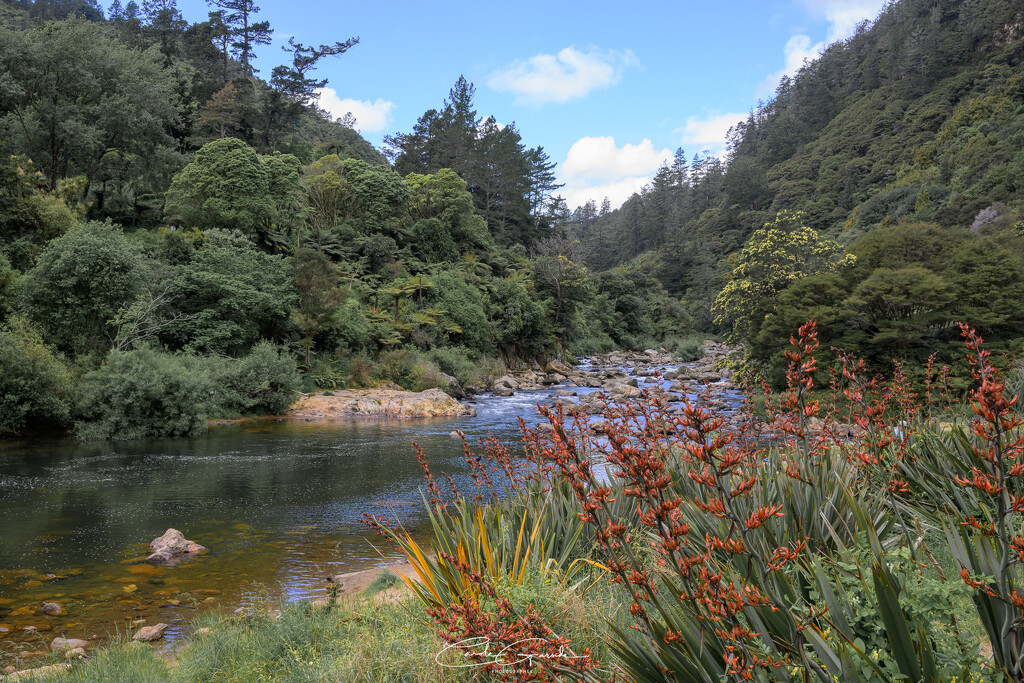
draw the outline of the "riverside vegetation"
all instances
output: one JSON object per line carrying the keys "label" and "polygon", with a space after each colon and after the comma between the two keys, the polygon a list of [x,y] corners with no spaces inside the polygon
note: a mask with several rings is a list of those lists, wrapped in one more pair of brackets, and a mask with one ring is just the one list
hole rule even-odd
{"label": "riverside vegetation", "polygon": [[[7,88],[0,300],[4,431],[73,425],[83,438],[195,433],[207,415],[273,410],[296,390],[394,381],[403,386],[482,385],[501,365],[661,343],[692,352],[691,331],[743,342],[746,356],[729,370],[748,379],[751,414],[732,425],[702,396],[671,408],[657,392],[605,405],[600,436],[585,416],[545,409],[546,429],[523,425],[525,461],[500,444],[465,445],[473,490],[440,486],[421,451],[432,540],[426,548],[385,519],[370,520],[415,566],[406,591],[206,619],[211,628],[175,653],[174,667],[148,648],[112,647],[60,680],[433,680],[842,681],[1024,681],[1022,366],[1014,356],[1024,339],[1024,78],[1024,18],[1017,3],[900,0],[789,79],[732,132],[727,159],[682,154],[619,210],[589,204],[566,212],[543,149],[525,147],[518,131],[476,116],[472,85],[460,78],[441,109],[425,113],[412,132],[389,136],[387,160],[308,106],[315,60],[356,48],[356,39],[315,49],[293,43],[295,61],[265,84],[252,75],[249,35],[225,24],[223,14],[189,27],[168,1],[143,16],[118,4],[105,21],[92,4],[3,4],[5,63],[122,64],[145,115],[114,121],[84,107],[81,125],[106,126],[124,144],[99,150],[44,136],[58,110],[28,113],[47,69],[11,69]],[[235,55],[214,48],[217,35],[234,35]]]}
{"label": "riverside vegetation", "polygon": [[218,1],[206,20],[189,24],[171,1],[143,4],[114,2],[104,13],[92,0],[0,3],[0,55],[6,68],[0,120],[0,352],[0,433],[73,428],[83,439],[195,434],[208,418],[273,411],[298,391],[370,386],[386,379],[408,389],[482,390],[508,367],[626,348],[673,347],[692,335],[723,335],[747,350],[743,366],[782,388],[787,331],[814,317],[825,346],[859,354],[872,372],[889,372],[894,357],[916,375],[932,353],[966,389],[954,322],[969,322],[999,351],[1011,352],[1024,342],[1024,142],[1023,17],[1016,3],[900,0],[780,84],[776,94],[732,130],[726,158],[678,155],[618,210],[592,203],[568,211],[545,150],[527,146],[518,130],[475,112],[473,84],[460,77],[441,106],[423,114],[411,131],[387,136],[383,155],[360,138],[350,117],[333,122],[315,106],[316,64],[359,48],[358,37],[315,47],[291,42],[290,61],[273,68],[268,82],[257,78],[251,50],[273,31],[249,0]]}
{"label": "riverside vegetation", "polygon": [[212,418],[279,412],[299,392],[395,383],[407,389],[481,390],[510,367],[602,348],[670,345],[689,331],[682,305],[643,270],[595,275],[580,263],[564,227],[565,208],[545,150],[526,146],[514,126],[498,126],[473,111],[473,85],[460,78],[441,109],[426,113],[412,134],[391,137],[393,165],[357,134],[351,118],[335,122],[315,107],[316,64],[358,47],[358,38],[319,48],[291,42],[291,62],[274,68],[268,83],[256,78],[251,48],[269,36],[269,25],[239,18],[259,11],[251,2],[218,2],[207,20],[190,25],[169,2],[113,4],[105,14],[90,1],[0,2],[0,60],[4,65],[0,134],[0,435],[70,428],[83,440],[194,435]]}
{"label": "riverside vegetation", "polygon": [[[802,326],[788,349],[787,389],[763,396],[764,416],[731,428],[701,396],[673,410],[658,390],[607,405],[603,438],[594,436],[585,415],[542,408],[549,429],[522,424],[526,459],[493,440],[463,447],[473,474],[468,492],[439,482],[424,451],[415,449],[425,477],[424,500],[432,527],[427,548],[383,518],[368,521],[401,547],[413,569],[402,592],[387,575],[362,596],[262,609],[229,618],[208,614],[194,638],[175,652],[173,665],[150,649],[117,645],[49,680],[313,680],[456,680],[819,681],[1022,681],[1024,607],[1019,578],[1022,556],[1020,482],[1024,452],[1024,417],[1019,404],[1022,375],[1002,376],[974,329],[961,326],[973,386],[964,405],[950,393],[943,368],[928,368],[923,392],[915,392],[901,368],[887,379],[865,376],[863,361],[841,353],[837,367],[819,367],[816,322]],[[831,388],[830,401],[813,398],[823,379]]]}

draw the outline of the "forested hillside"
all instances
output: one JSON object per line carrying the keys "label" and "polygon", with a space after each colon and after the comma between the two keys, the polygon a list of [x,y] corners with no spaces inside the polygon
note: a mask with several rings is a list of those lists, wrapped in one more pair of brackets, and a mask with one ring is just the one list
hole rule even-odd
{"label": "forested hillside", "polygon": [[578,262],[577,245],[565,237],[566,210],[544,149],[527,147],[515,127],[475,113],[472,84],[460,78],[439,109],[426,112],[412,131],[387,138],[394,166],[357,133],[351,115],[336,122],[316,107],[317,65],[358,47],[358,37],[315,47],[290,40],[284,65],[257,64],[254,47],[268,43],[273,30],[250,0],[216,0],[206,20],[189,24],[171,0],[98,6],[90,0],[6,1],[0,5],[0,385],[0,434],[70,427],[83,439],[195,434],[210,417],[281,411],[299,390],[369,386],[388,379],[410,389],[480,390],[509,366],[594,350],[671,343],[689,328],[684,312],[654,278],[629,270],[595,276]]}
{"label": "forested hillside", "polygon": [[1024,333],[1024,145],[1024,15],[1018,2],[1002,1],[902,0],[887,7],[872,25],[862,24],[853,37],[830,46],[822,56],[779,84],[775,96],[730,131],[727,159],[678,152],[674,163],[661,169],[651,185],[613,212],[589,203],[573,213],[574,232],[582,241],[585,264],[598,271],[624,262],[648,268],[674,294],[682,296],[697,328],[745,341],[755,366],[779,379],[782,370],[781,349],[800,322],[817,317],[823,349],[834,345],[865,356],[876,370],[890,370],[893,356],[919,367],[935,351],[947,362],[958,333],[954,321],[967,321],[1003,350],[1019,350]]}

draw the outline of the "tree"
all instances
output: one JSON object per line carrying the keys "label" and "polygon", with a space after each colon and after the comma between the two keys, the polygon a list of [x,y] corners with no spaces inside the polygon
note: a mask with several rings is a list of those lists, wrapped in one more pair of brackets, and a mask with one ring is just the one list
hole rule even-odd
{"label": "tree", "polygon": [[[408,212],[413,224],[413,230],[417,237],[414,247],[423,251],[423,256],[429,260],[447,260],[456,259],[468,252],[484,252],[493,248],[493,241],[483,218],[474,213],[473,198],[467,190],[465,182],[450,169],[441,169],[435,173],[426,175],[411,173],[405,177],[404,182],[409,189]],[[443,243],[450,243],[450,250],[435,248],[424,251],[425,244],[439,245]]]}
{"label": "tree", "polygon": [[842,246],[830,240],[821,239],[815,231],[802,225],[800,214],[781,212],[776,219],[754,233],[738,254],[728,282],[716,298],[713,309],[716,324],[724,326],[730,339],[737,341],[751,338],[756,335],[764,319],[773,309],[776,296],[793,282],[809,275],[834,272],[853,264],[856,258],[851,255],[843,255]]}
{"label": "tree", "polygon": [[310,368],[310,352],[315,345],[318,334],[333,320],[345,299],[345,294],[339,287],[340,280],[336,268],[323,253],[309,249],[299,249],[295,255],[293,265],[295,286],[298,292],[298,301],[295,311],[295,320],[303,331],[302,345],[305,352],[305,366]]}
{"label": "tree", "polygon": [[148,21],[148,29],[155,37],[161,53],[164,57],[164,66],[169,66],[177,53],[175,42],[181,38],[187,25],[176,5],[176,0],[144,0],[142,6],[143,12]]}
{"label": "tree", "polygon": [[296,299],[292,275],[282,257],[269,255],[258,251],[251,245],[237,246],[218,246],[212,245],[199,251],[191,262],[181,267],[172,280],[171,293],[175,311],[182,314],[180,322],[160,337],[174,347],[202,353],[212,352],[230,355],[244,355],[259,339],[273,339],[280,336]]}
{"label": "tree", "polygon": [[69,423],[73,399],[72,376],[61,357],[48,348],[38,330],[25,317],[14,317],[0,328],[0,434],[19,434],[42,427],[63,427]]}
{"label": "tree", "polygon": [[310,74],[324,57],[341,55],[360,41],[357,36],[343,42],[315,47],[302,45],[290,37],[288,47],[283,49],[292,53],[292,65],[274,67],[270,81],[271,90],[266,96],[262,114],[264,121],[259,148],[260,154],[276,140],[281,131],[294,124],[298,116],[306,111],[309,106],[315,102],[318,90],[327,84],[327,79],[313,79]]}
{"label": "tree", "polygon": [[24,307],[42,327],[48,340],[67,353],[81,353],[100,350],[107,346],[115,333],[111,323],[121,309],[131,304],[139,294],[146,269],[144,258],[126,239],[120,228],[105,223],[91,222],[76,228],[49,243],[39,257],[35,267],[24,276],[21,287]]}
{"label": "tree", "polygon": [[275,218],[275,206],[270,194],[270,173],[252,148],[236,138],[223,138],[206,144],[197,152],[194,160],[175,177],[166,195],[165,214],[185,227],[237,229],[254,238],[260,233],[268,230]]}
{"label": "tree", "polygon": [[216,6],[223,12],[219,19],[230,28],[230,34],[234,39],[231,43],[232,53],[241,61],[244,75],[252,80],[256,71],[251,62],[255,55],[254,50],[257,45],[269,45],[273,31],[267,21],[257,22],[254,17],[261,9],[251,0],[208,0],[209,4]]}
{"label": "tree", "polygon": [[34,27],[22,32],[0,29],[0,110],[7,112],[3,122],[20,146],[38,163],[48,178],[50,191],[56,189],[59,180],[80,174],[85,175],[83,194],[88,191],[106,155],[118,152],[154,158],[160,148],[172,145],[167,129],[178,119],[176,81],[162,70],[159,53],[134,51],[120,44],[105,26],[76,19]]}
{"label": "tree", "polygon": [[240,126],[242,115],[242,109],[238,92],[233,83],[227,83],[224,87],[213,95],[201,108],[193,137],[196,142],[203,143],[216,139],[224,138],[234,133]]}

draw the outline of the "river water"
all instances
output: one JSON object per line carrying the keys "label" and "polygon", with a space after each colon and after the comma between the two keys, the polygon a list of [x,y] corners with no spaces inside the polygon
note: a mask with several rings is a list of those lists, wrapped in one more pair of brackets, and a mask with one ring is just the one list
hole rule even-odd
{"label": "river water", "polygon": [[[402,420],[258,421],[215,427],[197,439],[80,444],[66,439],[0,442],[0,660],[37,649],[55,636],[104,638],[134,621],[169,622],[171,638],[200,610],[243,606],[263,596],[294,599],[324,596],[324,576],[379,566],[399,556],[360,522],[361,512],[398,518],[414,532],[424,519],[419,490],[424,481],[410,444],[414,439],[425,449],[435,476],[446,471],[458,480],[468,479],[461,443],[450,435],[457,428],[471,440],[492,436],[519,449],[518,415],[536,422],[536,403],[550,398],[550,391],[533,391],[507,398],[481,397],[472,403],[479,413],[473,418]],[[148,542],[172,526],[210,550],[181,566],[155,568],[137,561],[148,553]],[[58,617],[41,614],[42,601],[57,601],[66,612]]]}
{"label": "river water", "polygon": [[[426,521],[419,491],[424,482],[410,443],[415,440],[424,448],[436,477],[445,471],[470,491],[461,442],[450,435],[457,428],[472,442],[491,436],[519,451],[518,417],[537,422],[536,403],[551,400],[552,390],[519,392],[511,397],[478,396],[476,417],[405,420],[250,421],[215,427],[199,438],[81,444],[67,439],[0,442],[0,661],[11,661],[45,650],[53,636],[104,639],[133,626],[168,622],[170,639],[182,633],[199,611],[237,608],[263,598],[314,599],[326,595],[324,576],[382,566],[400,555],[360,522],[362,512],[399,519],[415,537]],[[148,542],[172,526],[210,550],[175,567],[156,567],[139,561],[149,553]],[[57,617],[43,614],[40,609],[44,601],[58,602],[65,612]]]}

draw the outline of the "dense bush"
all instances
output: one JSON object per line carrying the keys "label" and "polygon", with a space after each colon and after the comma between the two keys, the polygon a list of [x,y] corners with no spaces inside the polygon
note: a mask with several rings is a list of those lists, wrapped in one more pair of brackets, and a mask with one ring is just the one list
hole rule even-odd
{"label": "dense bush", "polygon": [[144,258],[126,239],[120,228],[105,223],[91,222],[73,229],[65,235],[50,242],[40,255],[34,268],[25,274],[21,282],[23,305],[33,318],[43,326],[47,339],[64,351],[95,351],[109,340],[109,322],[121,308],[129,305],[139,293],[146,266]]}
{"label": "dense bush", "polygon": [[76,435],[82,440],[131,439],[170,436],[194,436],[205,429],[207,415],[211,407],[211,376],[207,364],[199,358],[163,353],[148,346],[132,350],[112,352],[104,365],[84,377],[79,391],[78,416],[75,427]]}
{"label": "dense bush", "polygon": [[47,347],[37,329],[24,317],[14,317],[0,329],[0,433],[20,433],[42,427],[63,427],[69,423],[72,399],[72,377],[62,359]]}
{"label": "dense bush", "polygon": [[240,355],[261,339],[275,337],[287,322],[295,296],[291,275],[283,259],[258,251],[251,245],[241,246],[210,246],[201,250],[179,270],[172,282],[170,291],[179,321],[165,336],[165,341],[176,348],[186,348],[193,351]]}
{"label": "dense bush", "polygon": [[213,367],[213,379],[218,402],[217,409],[240,414],[280,414],[291,404],[300,385],[300,379],[294,359],[283,353],[280,348],[269,342],[263,341],[254,346],[249,354],[239,360],[217,359]]}
{"label": "dense bush", "polygon": [[697,336],[689,336],[677,340],[672,352],[675,357],[684,362],[689,362],[698,360],[705,355],[704,349],[701,338]]}

